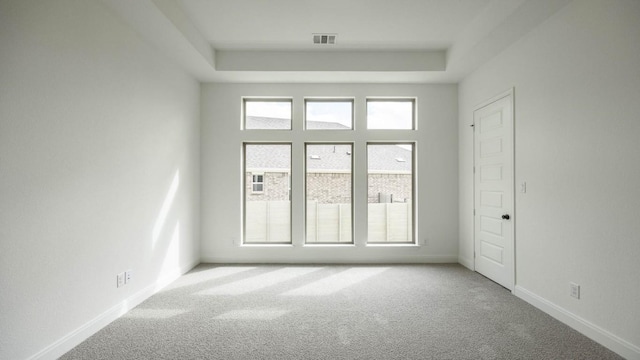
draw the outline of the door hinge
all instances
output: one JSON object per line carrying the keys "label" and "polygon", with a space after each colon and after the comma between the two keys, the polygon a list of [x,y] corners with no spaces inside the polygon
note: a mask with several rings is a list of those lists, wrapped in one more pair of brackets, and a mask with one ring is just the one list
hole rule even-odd
{"label": "door hinge", "polygon": [[476,213],[476,209],[473,209],[473,214],[475,217]]}
{"label": "door hinge", "polygon": [[473,170],[474,175],[476,172],[476,168],[474,165]]}

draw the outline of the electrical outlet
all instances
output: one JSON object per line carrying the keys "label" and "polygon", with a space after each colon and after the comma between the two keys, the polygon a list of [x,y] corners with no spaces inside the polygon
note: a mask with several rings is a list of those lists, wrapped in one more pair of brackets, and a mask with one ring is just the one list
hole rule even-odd
{"label": "electrical outlet", "polygon": [[131,282],[132,278],[133,271],[131,270],[126,270],[124,274],[124,283],[127,284]]}
{"label": "electrical outlet", "polygon": [[118,288],[124,286],[125,284],[125,273],[120,273],[118,274],[117,275],[117,286]]}
{"label": "electrical outlet", "polygon": [[580,299],[580,285],[574,283],[570,283],[570,296],[576,298],[576,299]]}

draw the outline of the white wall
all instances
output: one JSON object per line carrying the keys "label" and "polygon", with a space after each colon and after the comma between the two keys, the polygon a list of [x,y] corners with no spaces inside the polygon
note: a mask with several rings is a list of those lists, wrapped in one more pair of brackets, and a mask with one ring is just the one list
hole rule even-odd
{"label": "white wall", "polygon": [[[199,261],[199,84],[163,57],[96,1],[0,1],[0,202],[0,359],[24,359],[32,356],[52,358],[154,290],[163,277],[171,278]],[[133,268],[134,280],[123,288],[116,288],[116,273]],[[179,179],[175,195],[161,210],[178,171]]]}
{"label": "white wall", "polygon": [[[472,133],[469,126],[476,105],[510,88],[515,87],[515,132],[516,184],[527,181],[527,194],[516,193],[516,293],[630,358],[640,358],[640,290],[638,279],[640,269],[640,126],[640,2],[628,0],[583,0],[572,2],[542,25],[463,81],[459,90],[460,189],[460,263],[473,265]],[[569,297],[569,281],[581,284],[581,300]]]}
{"label": "white wall", "polygon": [[[458,244],[457,191],[457,85],[363,85],[341,84],[336,85],[304,84],[204,84],[202,88],[202,229],[202,260],[214,262],[419,262],[456,261]],[[417,141],[418,201],[417,236],[424,244],[419,247],[365,247],[367,193],[365,156],[367,140],[393,140],[393,136]],[[292,235],[294,246],[267,247],[241,246],[242,213],[241,209],[242,193],[241,149],[243,141],[288,140],[293,140],[292,172],[293,220]],[[340,247],[330,246],[303,246],[304,240],[304,179],[303,156],[304,141],[355,140],[354,155],[355,164],[354,179],[355,246]],[[248,132],[240,130],[242,96],[279,96],[294,97],[294,129],[290,132]],[[320,131],[302,131],[303,97],[330,96],[355,97],[356,130],[332,132]],[[402,96],[418,98],[418,131],[366,131],[365,96]]]}

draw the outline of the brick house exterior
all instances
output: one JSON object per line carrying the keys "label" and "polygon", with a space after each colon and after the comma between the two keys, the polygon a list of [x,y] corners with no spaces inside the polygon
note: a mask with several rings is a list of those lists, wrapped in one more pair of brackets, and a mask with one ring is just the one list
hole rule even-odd
{"label": "brick house exterior", "polygon": [[[308,174],[307,179],[307,195],[309,200],[315,200],[321,203],[350,203],[351,199],[347,196],[340,195],[350,193],[351,183],[350,174],[332,173],[321,173],[317,172]],[[411,201],[412,179],[411,174],[368,174],[368,203],[381,203],[380,193],[394,196],[392,202],[407,202]],[[260,192],[252,192],[252,172],[246,172],[245,187],[248,201],[276,201],[289,200],[289,172],[260,172],[264,177],[264,190]]]}
{"label": "brick house exterior", "polygon": [[[306,167],[307,171],[306,182],[308,200],[324,204],[344,204],[351,203],[352,183],[351,173],[353,147],[347,144],[310,144],[306,149]],[[389,202],[411,202],[413,184],[412,173],[412,151],[408,148],[391,144],[375,144],[368,148],[368,203]],[[279,201],[290,200],[290,146],[263,144],[251,144],[251,151],[245,151],[245,188],[247,201]],[[266,129],[282,127],[282,122],[290,120],[255,117],[246,117],[247,124],[253,128],[262,128]],[[252,187],[253,175],[263,175],[263,191],[256,192]]]}
{"label": "brick house exterior", "polygon": [[326,173],[315,172],[307,174],[307,199],[310,201],[317,201],[318,203],[329,204],[347,204],[351,203],[351,178],[350,174],[340,173]]}
{"label": "brick house exterior", "polygon": [[380,194],[392,195],[392,202],[411,202],[413,184],[412,183],[412,174],[368,174],[368,203],[380,203]]}
{"label": "brick house exterior", "polygon": [[252,176],[255,172],[247,171],[245,181],[245,189],[248,201],[277,201],[290,200],[289,187],[290,180],[288,172],[280,171],[276,171],[260,172],[259,174],[264,175],[264,186],[262,192],[254,192],[252,188]]}

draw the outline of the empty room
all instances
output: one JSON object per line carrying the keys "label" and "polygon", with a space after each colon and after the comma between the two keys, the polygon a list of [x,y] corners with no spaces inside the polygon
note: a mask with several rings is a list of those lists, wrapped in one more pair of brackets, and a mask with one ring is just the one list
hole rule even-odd
{"label": "empty room", "polygon": [[640,1],[632,0],[177,0],[0,0],[0,359],[640,359],[640,30]]}

